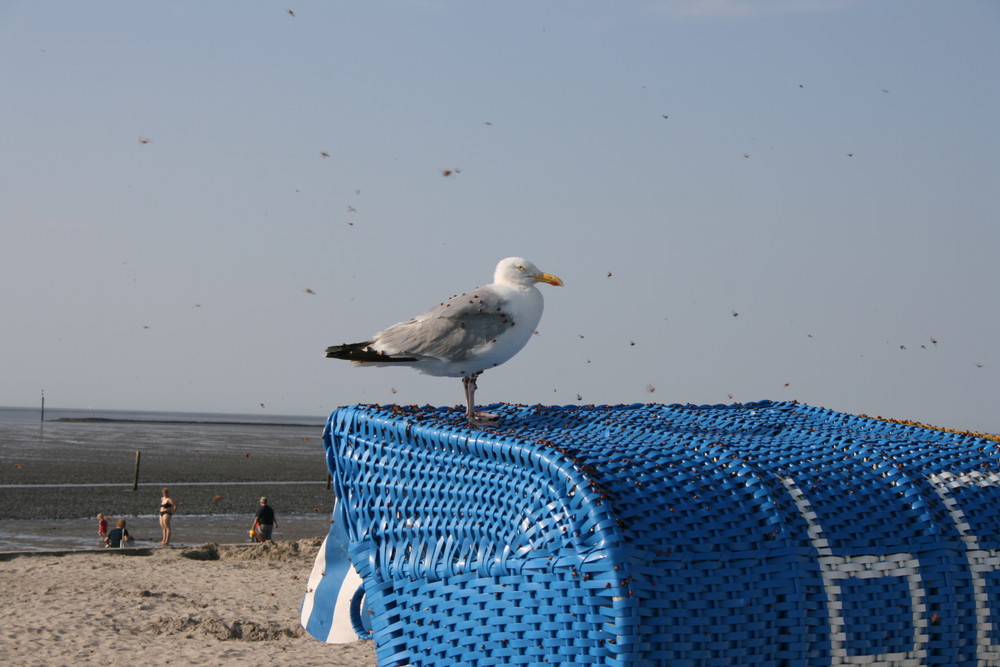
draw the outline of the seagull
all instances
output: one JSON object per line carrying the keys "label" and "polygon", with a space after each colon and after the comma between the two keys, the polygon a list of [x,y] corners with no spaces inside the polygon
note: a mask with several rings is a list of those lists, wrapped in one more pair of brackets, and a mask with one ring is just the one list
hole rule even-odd
{"label": "seagull", "polygon": [[557,276],[540,271],[531,261],[518,257],[502,259],[497,265],[492,283],[452,297],[420,315],[382,330],[366,341],[327,347],[325,357],[349,360],[355,366],[409,366],[427,375],[462,378],[466,401],[466,419],[472,426],[488,426],[497,424],[499,415],[476,411],[474,398],[480,374],[509,360],[525,346],[537,327],[543,310],[543,296],[536,286],[539,282],[562,287],[563,281]]}

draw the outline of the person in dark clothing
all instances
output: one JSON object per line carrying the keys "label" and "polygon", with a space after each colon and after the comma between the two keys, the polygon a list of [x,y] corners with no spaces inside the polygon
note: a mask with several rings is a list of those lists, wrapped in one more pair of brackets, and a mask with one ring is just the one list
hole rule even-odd
{"label": "person in dark clothing", "polygon": [[119,519],[116,523],[116,528],[110,531],[105,538],[106,547],[117,548],[129,546],[133,539],[125,527],[127,522],[123,519]]}
{"label": "person in dark clothing", "polygon": [[265,497],[260,497],[260,504],[255,519],[255,528],[261,542],[271,542],[273,529],[277,528],[277,523],[274,511],[268,504],[268,499]]}

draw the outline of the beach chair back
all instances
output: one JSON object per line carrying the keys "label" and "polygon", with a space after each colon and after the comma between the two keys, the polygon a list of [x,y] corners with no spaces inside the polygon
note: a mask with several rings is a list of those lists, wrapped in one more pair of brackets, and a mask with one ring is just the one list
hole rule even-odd
{"label": "beach chair back", "polygon": [[500,429],[469,429],[458,409],[359,406],[332,413],[323,440],[338,502],[330,534],[313,575],[302,624],[323,641],[357,632],[374,639],[380,666],[526,664],[597,665],[923,665],[931,656],[945,664],[1000,664],[1000,445],[990,439],[844,414],[804,404],[765,402],[730,406],[650,405],[585,407],[489,406],[501,415]]}

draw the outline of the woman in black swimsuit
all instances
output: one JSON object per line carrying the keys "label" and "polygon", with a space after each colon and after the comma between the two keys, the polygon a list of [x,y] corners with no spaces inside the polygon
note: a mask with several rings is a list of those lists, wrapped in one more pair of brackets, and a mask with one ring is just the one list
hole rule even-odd
{"label": "woman in black swimsuit", "polygon": [[163,487],[159,513],[159,519],[162,532],[162,539],[160,544],[165,546],[169,544],[171,533],[170,521],[172,516],[176,511],[178,506],[176,502],[170,498],[168,489]]}

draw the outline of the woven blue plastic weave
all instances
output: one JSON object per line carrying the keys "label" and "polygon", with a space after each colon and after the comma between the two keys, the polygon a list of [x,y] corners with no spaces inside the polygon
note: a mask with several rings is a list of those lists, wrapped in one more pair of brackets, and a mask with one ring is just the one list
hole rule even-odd
{"label": "woven blue plastic weave", "polygon": [[[622,665],[653,666],[1000,665],[1000,446],[989,440],[849,415],[796,403],[764,402],[729,406],[634,405],[609,407],[489,406],[502,418],[499,430],[466,427],[460,409],[360,406],[338,409],[330,417],[323,440],[338,502],[333,525],[364,585],[367,618],[380,665]],[[319,637],[328,629],[332,612],[321,581],[307,630]],[[334,568],[334,550],[327,549],[327,568]]]}

